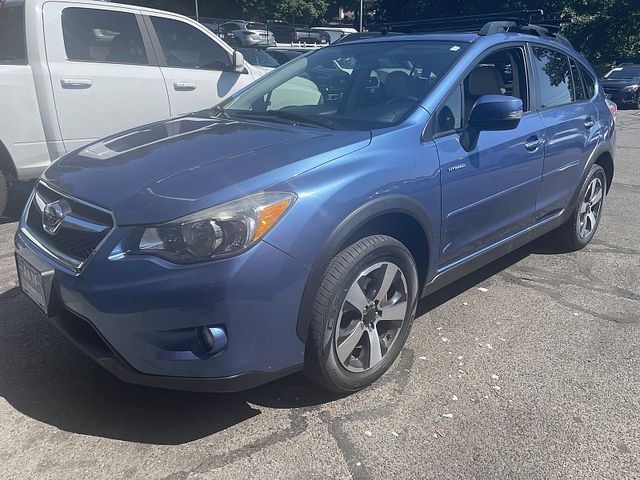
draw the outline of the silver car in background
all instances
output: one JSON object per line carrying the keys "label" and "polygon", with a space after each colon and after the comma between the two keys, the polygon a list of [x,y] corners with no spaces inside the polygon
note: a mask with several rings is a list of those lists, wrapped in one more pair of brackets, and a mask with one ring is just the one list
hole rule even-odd
{"label": "silver car in background", "polygon": [[223,23],[220,27],[224,40],[228,43],[240,47],[267,47],[276,46],[276,40],[274,34],[267,30],[267,26],[262,23],[239,20]]}

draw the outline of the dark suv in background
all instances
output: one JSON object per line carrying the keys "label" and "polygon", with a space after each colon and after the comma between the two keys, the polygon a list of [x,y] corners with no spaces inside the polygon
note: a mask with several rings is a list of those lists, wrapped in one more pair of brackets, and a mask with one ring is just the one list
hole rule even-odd
{"label": "dark suv in background", "polygon": [[613,67],[601,80],[603,89],[609,98],[620,106],[628,105],[635,109],[640,109],[640,64],[630,63],[624,63]]}

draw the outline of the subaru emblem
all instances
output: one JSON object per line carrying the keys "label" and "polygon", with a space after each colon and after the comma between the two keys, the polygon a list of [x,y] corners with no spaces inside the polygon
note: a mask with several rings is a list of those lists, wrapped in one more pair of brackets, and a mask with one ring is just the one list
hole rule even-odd
{"label": "subaru emblem", "polygon": [[42,226],[45,231],[54,236],[58,231],[65,217],[70,211],[70,205],[64,200],[60,200],[47,204],[44,208],[42,214]]}

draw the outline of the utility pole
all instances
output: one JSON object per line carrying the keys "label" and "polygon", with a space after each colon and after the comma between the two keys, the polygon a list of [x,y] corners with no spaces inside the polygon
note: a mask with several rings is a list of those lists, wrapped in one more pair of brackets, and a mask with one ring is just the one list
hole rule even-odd
{"label": "utility pole", "polygon": [[364,0],[360,0],[360,32],[363,32],[363,25],[364,7]]}

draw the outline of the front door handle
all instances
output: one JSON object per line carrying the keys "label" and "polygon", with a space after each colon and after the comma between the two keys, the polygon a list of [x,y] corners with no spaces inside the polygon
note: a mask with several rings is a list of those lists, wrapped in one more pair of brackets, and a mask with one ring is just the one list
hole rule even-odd
{"label": "front door handle", "polygon": [[62,88],[67,89],[86,89],[92,87],[92,80],[85,78],[63,78],[60,80]]}
{"label": "front door handle", "polygon": [[174,89],[177,91],[191,91],[196,89],[196,83],[194,82],[186,82],[182,81],[184,82],[174,82]]}
{"label": "front door handle", "polygon": [[584,121],[584,126],[587,130],[588,129],[592,128],[595,124],[596,123],[592,116],[587,116]]}
{"label": "front door handle", "polygon": [[530,137],[526,140],[526,141],[524,145],[526,150],[533,152],[539,149],[544,143],[544,139],[540,138],[535,135]]}

